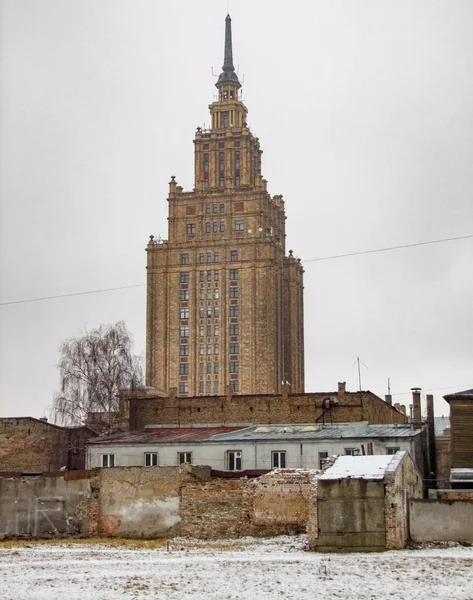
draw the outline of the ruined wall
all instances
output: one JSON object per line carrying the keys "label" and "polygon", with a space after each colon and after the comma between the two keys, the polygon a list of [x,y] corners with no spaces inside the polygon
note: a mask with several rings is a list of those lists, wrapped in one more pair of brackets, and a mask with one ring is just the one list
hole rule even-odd
{"label": "ruined wall", "polygon": [[9,538],[50,538],[78,536],[87,538],[88,532],[87,504],[89,493],[89,479],[65,481],[62,477],[19,477],[17,478],[0,478],[0,539]]}
{"label": "ruined wall", "polygon": [[[217,396],[186,398],[178,398],[173,394],[167,398],[155,397],[132,398],[129,402],[129,430],[143,429],[148,424],[190,424],[194,425],[216,423],[220,424],[237,423],[302,423],[329,422],[357,422],[365,420],[371,423],[407,423],[407,417],[370,392],[350,393],[341,389],[336,392],[289,395]],[[339,402],[327,410],[323,410],[323,401],[331,397],[337,398]]]}
{"label": "ruined wall", "polygon": [[410,505],[410,535],[412,540],[416,542],[424,542],[447,541],[473,543],[473,500],[411,500]]}
{"label": "ruined wall", "polygon": [[314,528],[311,524],[308,540],[310,548],[316,550],[324,552],[379,551],[385,549],[386,541],[386,536],[384,512],[384,481],[370,481],[363,479],[347,479],[337,480],[319,480],[317,493],[318,527],[318,536],[314,537]]}
{"label": "ruined wall", "polygon": [[405,548],[409,537],[409,524],[408,517],[409,503],[410,499],[415,499],[422,498],[423,488],[423,481],[421,476],[410,456],[404,453],[400,453],[395,457],[399,459],[399,463],[393,462],[386,473],[385,482],[385,511],[386,533],[386,549],[400,549]]}
{"label": "ruined wall", "polygon": [[173,537],[179,534],[181,526],[180,505],[181,486],[184,482],[202,478],[210,478],[210,469],[203,467],[193,467],[186,465],[182,467],[120,467],[96,470],[98,481],[94,482],[93,489],[98,499],[97,520],[92,526],[99,536],[111,537],[148,538]]}
{"label": "ruined wall", "polygon": [[436,437],[436,452],[437,474],[437,487],[440,489],[446,489],[451,487],[450,480],[451,456],[451,446],[450,429],[446,429],[445,431],[447,435]]}
{"label": "ruined wall", "polygon": [[289,470],[274,471],[250,482],[250,492],[252,500],[250,509],[251,531],[252,535],[275,535],[292,534],[305,531],[307,526],[309,505],[313,483],[314,471],[307,470],[287,469]]}

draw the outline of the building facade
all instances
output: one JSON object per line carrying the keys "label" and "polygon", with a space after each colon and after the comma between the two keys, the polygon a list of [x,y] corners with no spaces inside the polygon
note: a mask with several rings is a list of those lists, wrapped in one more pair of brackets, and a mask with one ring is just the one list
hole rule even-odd
{"label": "building facade", "polygon": [[233,65],[231,19],[227,15],[225,27],[225,53],[223,69],[216,84],[219,97],[210,105],[211,129],[198,128],[194,139],[195,161],[194,191],[184,192],[172,175],[169,187],[168,241],[160,242],[151,237],[147,249],[147,348],[146,377],[148,386],[165,390],[176,389],[178,396],[224,396],[230,388],[232,394],[279,394],[283,385],[289,385],[292,393],[304,393],[303,267],[290,250],[286,256],[284,202],[281,195],[270,197],[261,170],[261,150],[258,138],[253,135],[247,124],[247,109],[241,98],[241,85]]}
{"label": "building facade", "polygon": [[408,452],[412,458],[417,457],[422,460],[420,439],[421,429],[412,429],[410,425],[371,425],[367,421],[355,423],[316,424],[255,425],[247,427],[220,427],[216,426],[183,428],[164,426],[149,427],[144,430],[117,434],[91,439],[87,447],[87,468],[137,466],[174,466],[184,463],[209,466],[216,471],[255,471],[279,468],[308,469],[320,469],[329,457],[335,455],[363,456],[374,455],[392,455],[401,450]]}
{"label": "building facade", "polygon": [[450,405],[450,421],[451,425],[450,434],[451,462],[451,467],[450,480],[452,488],[461,489],[473,489],[473,389],[467,390],[446,395],[444,398]]}

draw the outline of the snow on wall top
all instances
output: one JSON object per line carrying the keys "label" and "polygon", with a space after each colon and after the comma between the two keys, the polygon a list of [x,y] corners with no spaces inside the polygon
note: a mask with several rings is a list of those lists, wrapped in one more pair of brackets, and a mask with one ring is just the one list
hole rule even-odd
{"label": "snow on wall top", "polygon": [[[396,455],[371,455],[369,456],[342,456],[338,457],[334,464],[326,470],[324,474],[320,477],[320,480],[332,480],[348,478],[377,479],[383,479],[393,459],[396,461],[396,466],[400,463]],[[403,458],[404,453],[398,453],[403,455],[398,458]]]}

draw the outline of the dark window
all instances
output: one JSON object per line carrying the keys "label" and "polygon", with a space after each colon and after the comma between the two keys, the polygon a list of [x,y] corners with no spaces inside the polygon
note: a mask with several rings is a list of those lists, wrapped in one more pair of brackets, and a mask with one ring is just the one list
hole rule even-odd
{"label": "dark window", "polygon": [[218,213],[218,204],[213,204],[213,213]]}
{"label": "dark window", "polygon": [[236,250],[232,250],[230,254],[230,260],[233,262],[238,261],[238,251]]}
{"label": "dark window", "polygon": [[216,362],[214,364],[214,374],[218,374],[219,372],[219,364],[220,363]]}
{"label": "dark window", "polygon": [[180,275],[180,283],[189,283],[190,277],[190,276],[189,272],[181,272]]}
{"label": "dark window", "polygon": [[272,468],[285,468],[286,466],[286,452],[284,451],[272,451],[271,456],[272,454]]}
{"label": "dark window", "polygon": [[230,269],[229,274],[230,276],[230,280],[238,280],[238,269]]}
{"label": "dark window", "polygon": [[219,316],[219,307],[214,307],[214,317],[218,318]]}
{"label": "dark window", "polygon": [[324,464],[328,458],[328,452],[320,452],[318,453],[319,461],[319,469],[322,469]]}
{"label": "dark window", "polygon": [[211,391],[211,381],[206,381],[206,393],[210,393]]}
{"label": "dark window", "polygon": [[225,224],[222,220],[222,222],[220,222],[220,232],[224,232],[225,230]]}
{"label": "dark window", "polygon": [[191,464],[192,462],[192,452],[178,452],[177,455],[177,459],[178,464]]}
{"label": "dark window", "polygon": [[201,362],[199,366],[199,372],[200,374],[204,374],[205,372],[205,363],[203,363]]}
{"label": "dark window", "polygon": [[219,209],[220,213],[224,213],[225,209],[225,205],[224,204],[220,204],[220,205]]}
{"label": "dark window", "polygon": [[218,393],[219,389],[219,385],[218,380],[214,380],[213,387],[213,391],[214,393]]}
{"label": "dark window", "polygon": [[200,271],[199,274],[199,278],[201,282],[205,280],[205,271]]}
{"label": "dark window", "polygon": [[219,327],[220,326],[216,325],[214,327],[214,336],[217,337],[219,336]]}
{"label": "dark window", "polygon": [[232,471],[238,471],[242,470],[242,450],[235,450],[233,451],[227,451],[227,470]]}
{"label": "dark window", "polygon": [[188,319],[189,317],[189,309],[187,308],[181,308],[180,311],[180,318],[183,319]]}
{"label": "dark window", "polygon": [[189,291],[187,290],[180,290],[180,299],[181,301],[185,301],[189,300]]}
{"label": "dark window", "polygon": [[219,187],[223,188],[225,185],[225,157],[224,152],[219,152]]}
{"label": "dark window", "polygon": [[231,324],[230,327],[230,335],[238,335],[239,333],[239,325],[237,324]]}
{"label": "dark window", "polygon": [[235,151],[235,160],[234,169],[235,183],[235,187],[239,187],[240,185],[240,151]]}
{"label": "dark window", "polygon": [[200,318],[205,318],[205,309],[206,308],[202,307],[200,309]]}
{"label": "dark window", "polygon": [[239,296],[239,291],[238,287],[230,287],[230,298],[238,298]]}
{"label": "dark window", "polygon": [[199,383],[199,393],[203,393],[204,391],[204,383],[205,382],[201,381]]}
{"label": "dark window", "polygon": [[214,354],[217,355],[219,354],[219,345],[220,344],[216,343],[214,345]]}
{"label": "dark window", "polygon": [[239,381],[237,380],[230,380],[230,385],[232,389],[234,392],[238,392],[239,390]]}
{"label": "dark window", "polygon": [[230,317],[238,317],[239,315],[239,306],[233,305],[231,305],[230,308]]}
{"label": "dark window", "polygon": [[217,222],[213,222],[213,232],[218,232],[219,228],[219,223]]}
{"label": "dark window", "polygon": [[115,465],[115,455],[113,454],[102,454],[102,467],[114,467]]}
{"label": "dark window", "polygon": [[212,364],[213,363],[208,362],[206,365],[206,372],[207,374],[211,374]]}
{"label": "dark window", "polygon": [[201,253],[199,256],[199,263],[201,263],[201,264],[205,263],[205,254]]}
{"label": "dark window", "polygon": [[207,263],[212,263],[212,255],[213,257],[212,253],[207,253]]}
{"label": "dark window", "polygon": [[186,344],[181,344],[180,347],[180,356],[188,356],[189,354],[189,346]]}
{"label": "dark window", "polygon": [[210,214],[211,212],[211,205],[207,204],[209,205],[206,205],[206,214]]}
{"label": "dark window", "polygon": [[210,233],[211,231],[212,226],[210,222],[206,223],[205,229],[206,233]]}
{"label": "dark window", "polygon": [[189,337],[189,326],[181,326],[180,329],[180,338]]}
{"label": "dark window", "polygon": [[187,234],[195,234],[196,232],[196,224],[194,223],[188,223],[186,226],[186,230]]}
{"label": "dark window", "polygon": [[230,343],[230,354],[234,355],[239,354],[239,344],[237,343]]}
{"label": "dark window", "polygon": [[[209,155],[208,153],[204,153],[203,162],[203,168],[204,188],[208,188],[209,186]],[[210,205],[208,205],[208,212],[206,209],[206,212],[210,213]]]}
{"label": "dark window", "polygon": [[357,456],[360,454],[359,449],[360,448],[345,448],[345,455],[352,456]]}
{"label": "dark window", "polygon": [[221,123],[223,128],[224,128],[228,127],[229,123],[229,115],[228,111],[226,111],[221,113]]}
{"label": "dark window", "polygon": [[387,447],[386,450],[386,454],[389,455],[393,455],[400,451],[400,447]]}
{"label": "dark window", "polygon": [[145,453],[145,466],[157,466],[158,464],[158,453]]}
{"label": "dark window", "polygon": [[235,221],[235,231],[244,231],[244,221],[242,220],[239,220]]}
{"label": "dark window", "polygon": [[219,271],[215,271],[214,274],[214,280],[217,281],[219,280]]}
{"label": "dark window", "polygon": [[215,252],[214,255],[214,263],[220,263],[220,254],[219,252]]}
{"label": "dark window", "polygon": [[211,337],[212,333],[212,327],[211,325],[207,325],[207,337]]}
{"label": "dark window", "polygon": [[239,371],[239,365],[238,361],[230,361],[229,368],[229,372],[232,373],[238,373]]}
{"label": "dark window", "polygon": [[181,264],[184,265],[188,265],[189,263],[189,254],[187,253],[182,253],[181,256]]}
{"label": "dark window", "polygon": [[179,392],[182,393],[188,393],[188,383],[186,382],[180,382],[179,385]]}

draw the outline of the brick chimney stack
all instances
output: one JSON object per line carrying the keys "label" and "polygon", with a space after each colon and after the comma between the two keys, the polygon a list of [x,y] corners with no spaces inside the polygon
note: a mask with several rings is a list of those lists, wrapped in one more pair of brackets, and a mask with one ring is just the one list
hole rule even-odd
{"label": "brick chimney stack", "polygon": [[392,405],[392,395],[390,394],[386,394],[385,397],[385,402],[390,405]]}
{"label": "brick chimney stack", "polygon": [[434,399],[433,395],[429,394],[426,396],[427,404],[427,418],[428,440],[428,447],[430,479],[430,487],[437,487],[437,472],[436,449],[435,431],[434,412]]}
{"label": "brick chimney stack", "polygon": [[337,394],[339,402],[345,400],[346,388],[346,382],[338,382],[338,394]]}
{"label": "brick chimney stack", "polygon": [[421,388],[415,387],[411,388],[413,401],[413,417],[412,422],[414,429],[420,429],[422,424],[421,417]]}

